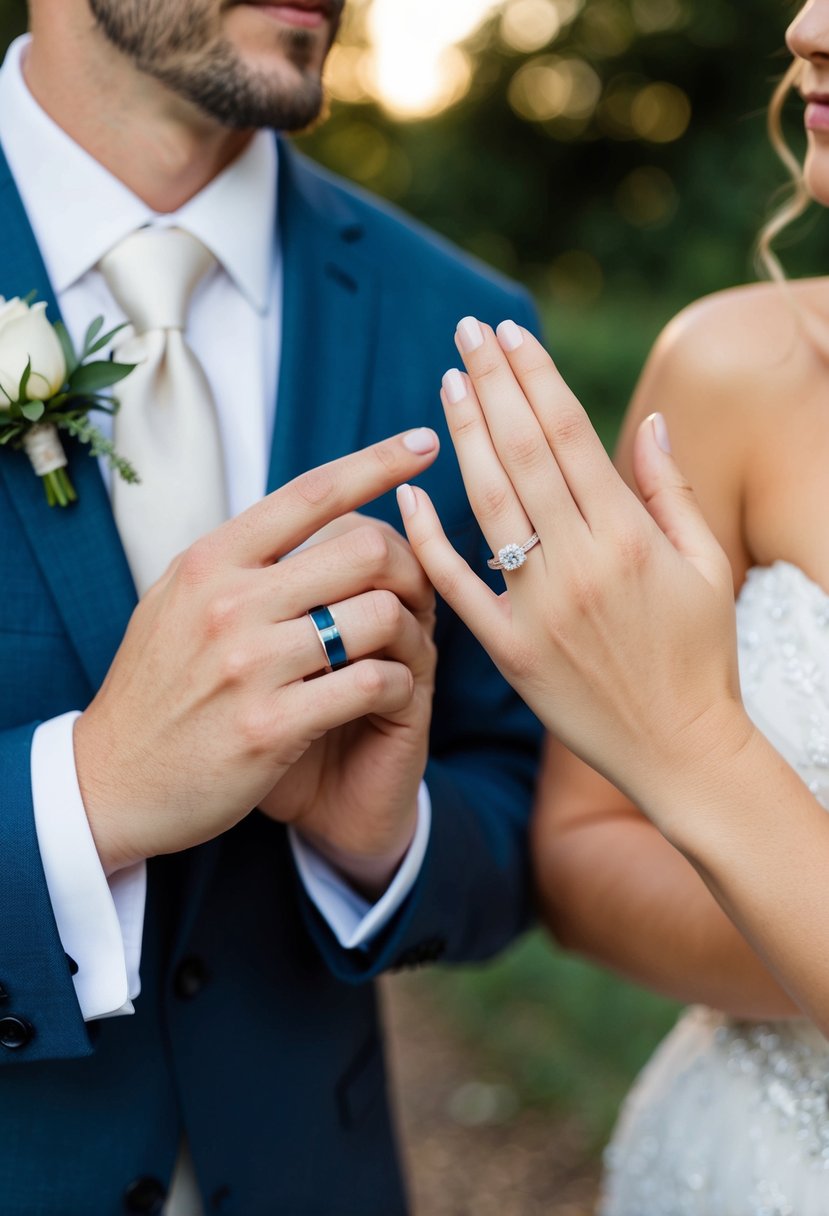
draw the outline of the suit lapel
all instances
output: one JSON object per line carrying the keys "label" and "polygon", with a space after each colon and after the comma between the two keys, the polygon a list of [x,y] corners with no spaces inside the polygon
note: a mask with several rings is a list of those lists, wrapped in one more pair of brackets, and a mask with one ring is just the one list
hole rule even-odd
{"label": "suit lapel", "polygon": [[280,142],[279,226],[284,268],[283,335],[278,401],[268,480],[269,492],[311,467],[348,453],[375,436],[365,436],[366,405],[370,397],[374,334],[380,293],[374,274],[358,253],[364,227],[345,199],[328,185],[323,175]]}
{"label": "suit lapel", "polygon": [[[48,585],[93,691],[99,687],[119,646],[136,601],[136,593],[97,464],[82,445],[62,435],[70,464],[69,472],[80,500],[69,508],[49,508],[41,485],[24,453],[0,449],[0,472],[44,579]],[[7,297],[24,296],[33,291],[48,304],[48,316],[53,322],[60,316],[55,296],[19,195],[6,162],[0,150],[0,293]]]}

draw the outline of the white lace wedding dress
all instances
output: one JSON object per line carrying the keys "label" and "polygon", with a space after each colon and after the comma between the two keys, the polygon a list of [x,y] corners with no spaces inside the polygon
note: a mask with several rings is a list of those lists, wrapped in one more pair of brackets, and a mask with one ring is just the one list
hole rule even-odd
{"label": "white lace wedding dress", "polygon": [[[829,1216],[829,1042],[807,1021],[756,1024],[738,1022],[705,1008],[689,1009],[649,1062],[628,1098],[606,1156],[607,1172],[600,1216]],[[829,809],[829,595],[791,564],[779,562],[771,567],[751,570],[738,600],[740,671],[745,705],[757,725],[801,776],[825,808]]]}

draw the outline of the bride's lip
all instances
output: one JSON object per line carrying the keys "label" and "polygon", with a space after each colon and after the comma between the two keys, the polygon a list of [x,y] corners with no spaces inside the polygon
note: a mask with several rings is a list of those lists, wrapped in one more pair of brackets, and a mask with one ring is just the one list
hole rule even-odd
{"label": "bride's lip", "polygon": [[811,131],[829,131],[829,94],[811,94],[806,97],[807,104],[805,114],[805,124],[807,129]]}

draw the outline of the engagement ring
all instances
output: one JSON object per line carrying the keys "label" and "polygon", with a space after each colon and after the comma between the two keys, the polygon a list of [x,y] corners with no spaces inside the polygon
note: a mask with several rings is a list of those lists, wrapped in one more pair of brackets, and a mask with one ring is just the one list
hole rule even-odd
{"label": "engagement ring", "polygon": [[535,532],[523,545],[509,544],[499,550],[497,557],[488,559],[487,564],[490,569],[512,571],[518,570],[526,561],[526,554],[535,546],[540,543],[540,536]]}

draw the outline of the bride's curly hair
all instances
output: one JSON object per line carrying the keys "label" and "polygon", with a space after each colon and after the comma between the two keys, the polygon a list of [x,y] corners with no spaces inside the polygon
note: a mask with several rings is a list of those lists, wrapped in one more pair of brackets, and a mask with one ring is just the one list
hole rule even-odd
{"label": "bride's curly hair", "polygon": [[786,101],[797,83],[802,62],[795,60],[775,89],[768,111],[768,130],[772,146],[791,177],[791,184],[784,201],[761,230],[756,243],[756,262],[760,273],[777,282],[785,281],[785,271],[773,247],[780,233],[806,212],[812,200],[805,181],[803,166],[787,142],[783,127],[783,113]]}

